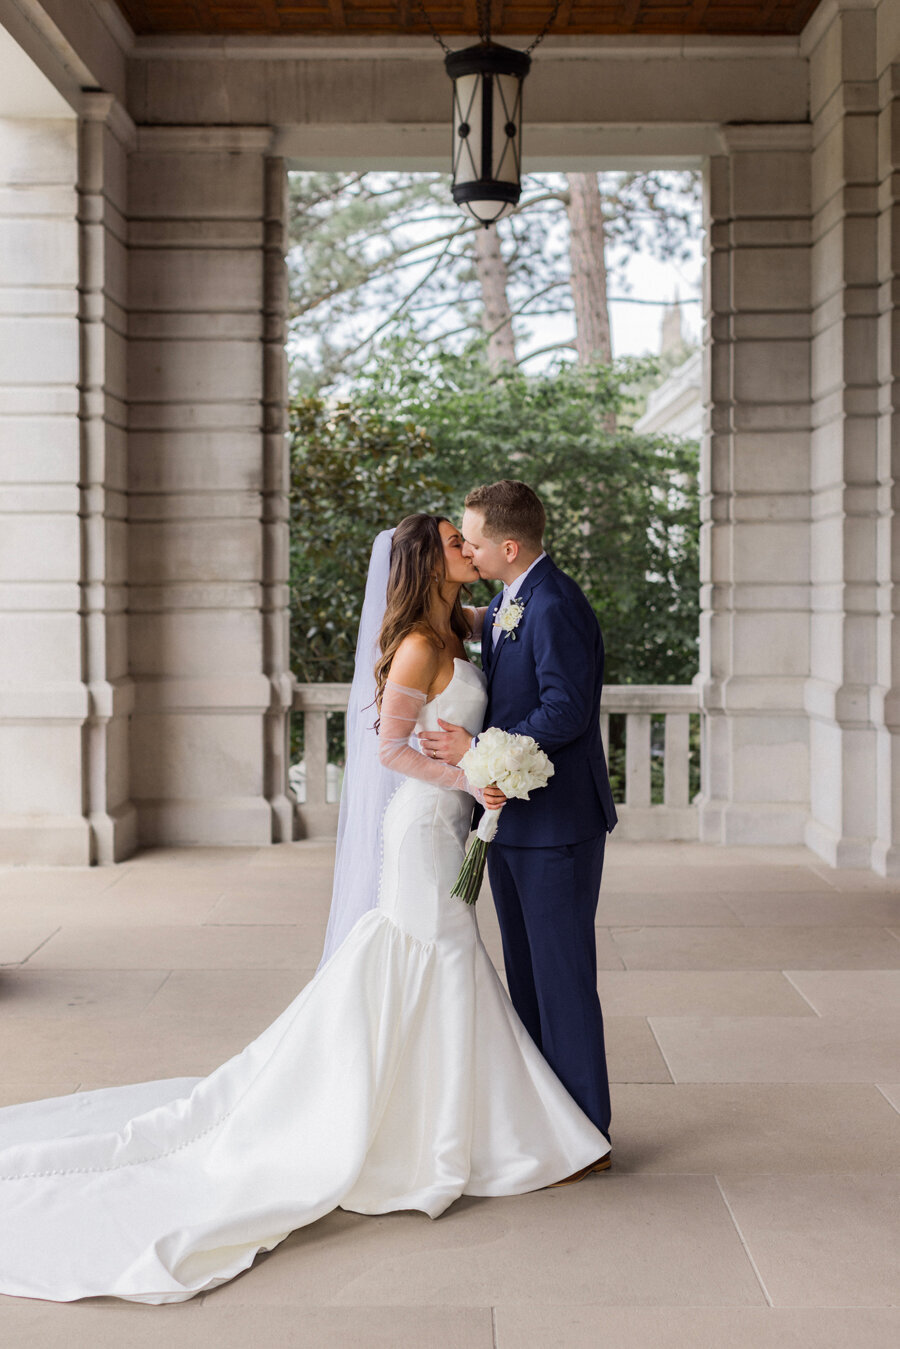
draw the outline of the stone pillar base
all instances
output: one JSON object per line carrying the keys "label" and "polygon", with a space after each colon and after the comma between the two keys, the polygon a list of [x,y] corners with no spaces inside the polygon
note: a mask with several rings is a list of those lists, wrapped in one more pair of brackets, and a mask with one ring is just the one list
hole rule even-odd
{"label": "stone pillar base", "polygon": [[226,799],[141,801],[139,843],[144,846],[160,845],[175,846],[268,846],[272,840],[272,814],[268,803],[259,797],[233,798]]}
{"label": "stone pillar base", "polygon": [[900,847],[893,847],[881,842],[876,842],[873,846],[871,854],[871,868],[879,875],[888,878],[900,876]]}
{"label": "stone pillar base", "polygon": [[106,814],[90,814],[89,822],[92,833],[94,855],[91,860],[101,865],[106,865],[120,862],[131,856],[137,847],[138,830],[137,825],[137,811],[133,804],[128,803]]}
{"label": "stone pillar base", "polygon": [[69,865],[89,866],[92,861],[91,832],[88,821],[81,817],[49,816],[32,815],[16,817],[6,814],[0,822],[0,865],[44,865],[48,866]]}
{"label": "stone pillar base", "polygon": [[706,800],[699,803],[699,839],[704,843],[727,845],[750,845],[769,846],[803,844],[807,818],[806,810],[803,806],[743,804],[717,800]]}
{"label": "stone pillar base", "polygon": [[842,837],[835,834],[819,821],[811,820],[806,825],[804,841],[809,848],[834,868],[869,869],[872,865],[872,839]]}

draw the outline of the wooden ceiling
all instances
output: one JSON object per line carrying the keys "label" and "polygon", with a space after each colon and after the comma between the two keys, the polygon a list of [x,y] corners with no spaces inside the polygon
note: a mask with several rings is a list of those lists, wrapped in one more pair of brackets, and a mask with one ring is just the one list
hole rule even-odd
{"label": "wooden ceiling", "polygon": [[[425,34],[429,31],[415,0],[116,0],[137,34],[252,35],[308,35]],[[800,32],[820,0],[564,0],[551,33],[562,35],[792,35]],[[493,0],[493,32],[496,37],[537,33],[543,27],[554,0]],[[424,0],[430,17],[441,35],[478,34],[476,0]]]}

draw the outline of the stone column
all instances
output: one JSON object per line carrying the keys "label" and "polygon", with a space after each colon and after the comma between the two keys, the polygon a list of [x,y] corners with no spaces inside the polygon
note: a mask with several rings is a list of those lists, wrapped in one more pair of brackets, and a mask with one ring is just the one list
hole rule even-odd
{"label": "stone column", "polygon": [[803,124],[723,127],[723,154],[711,158],[707,177],[706,360],[707,422],[701,468],[702,515],[701,562],[702,605],[700,690],[703,713],[704,796],[701,803],[701,839],[724,843],[794,843],[802,841],[808,807],[808,728],[802,697],[809,666],[808,586],[809,582],[809,128]]}
{"label": "stone column", "polygon": [[900,17],[891,46],[879,62],[878,217],[878,245],[879,413],[876,458],[877,496],[876,568],[877,572],[877,676],[870,703],[876,732],[877,822],[872,864],[882,875],[900,875],[900,615],[900,515],[897,498],[900,475],[900,59]]}
{"label": "stone column", "polygon": [[133,129],[128,118],[108,95],[84,95],[81,119],[6,121],[0,130],[2,309],[0,340],[0,478],[6,481],[0,525],[0,607],[3,611],[0,669],[4,721],[0,734],[0,857],[9,862],[107,863],[128,854],[134,844],[134,814],[128,800],[127,719],[129,708],[125,603],[125,369],[124,160]]}
{"label": "stone column", "polygon": [[135,702],[132,736],[133,787],[142,842],[177,844],[262,844],[290,834],[290,812],[282,777],[287,697],[283,401],[283,304],[279,262],[284,212],[276,187],[280,168],[265,161],[271,133],[264,128],[140,127],[130,175],[131,271],[129,381],[131,639]]}
{"label": "stone column", "polygon": [[4,484],[0,496],[0,703],[0,860],[5,862],[88,863],[91,855],[90,830],[85,816],[82,735],[88,711],[88,697],[82,675],[82,583],[79,477],[79,343],[78,320],[79,246],[77,213],[78,129],[75,117],[50,120],[5,120],[0,123],[0,480]]}
{"label": "stone column", "polygon": [[878,98],[875,77],[875,12],[852,8],[826,15],[808,37],[814,148],[812,208],[813,426],[811,445],[812,526],[811,531],[811,664],[805,699],[810,721],[810,817],[805,842],[834,866],[870,867],[877,815],[877,735],[871,696],[876,680],[878,634],[877,559],[878,328],[877,167]]}
{"label": "stone column", "polygon": [[81,367],[80,390],[81,451],[80,500],[82,571],[82,632],[83,672],[88,698],[84,734],[84,805],[90,827],[93,861],[109,864],[132,853],[136,840],[136,813],[130,798],[129,723],[134,691],[128,674],[127,589],[127,444],[126,437],[127,269],[126,208],[127,156],[136,136],[133,123],[109,94],[84,94],[80,129],[79,180]]}
{"label": "stone column", "polygon": [[288,304],[288,277],[286,264],[288,213],[288,183],[284,159],[273,157],[266,159],[265,172],[264,346],[262,543],[263,547],[263,669],[270,682],[270,705],[265,721],[265,794],[272,811],[272,842],[281,842],[293,839],[295,801],[288,787],[288,771],[290,764],[290,720],[293,698],[293,680],[290,664],[290,533],[288,499],[290,487],[290,464],[287,437],[287,403],[288,391],[286,343]]}

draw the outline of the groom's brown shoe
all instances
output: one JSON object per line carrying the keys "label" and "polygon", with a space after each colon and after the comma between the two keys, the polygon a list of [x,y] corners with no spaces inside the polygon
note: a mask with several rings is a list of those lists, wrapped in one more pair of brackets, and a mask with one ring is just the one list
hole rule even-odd
{"label": "groom's brown shoe", "polygon": [[576,1183],[595,1171],[604,1170],[610,1168],[610,1153],[594,1162],[589,1164],[567,1177],[543,1188],[558,1188]]}

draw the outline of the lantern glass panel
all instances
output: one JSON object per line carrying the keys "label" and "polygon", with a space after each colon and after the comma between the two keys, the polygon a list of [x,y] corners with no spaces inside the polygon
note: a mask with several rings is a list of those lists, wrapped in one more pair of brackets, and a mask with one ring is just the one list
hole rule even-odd
{"label": "lantern glass panel", "polygon": [[[518,182],[519,176],[519,133],[518,124],[521,95],[521,80],[514,76],[498,75],[493,77],[494,85],[493,108],[493,134],[492,139],[494,162],[486,176],[498,181]],[[515,128],[515,133],[510,137],[507,129]]]}
{"label": "lantern glass panel", "polygon": [[[476,181],[481,178],[482,112],[481,87],[481,76],[477,74],[459,76],[455,82],[454,115],[454,183]],[[468,131],[461,137],[460,126],[468,127]]]}
{"label": "lantern glass panel", "polygon": [[493,200],[474,200],[464,203],[464,207],[480,224],[493,223],[512,209],[510,203]]}

